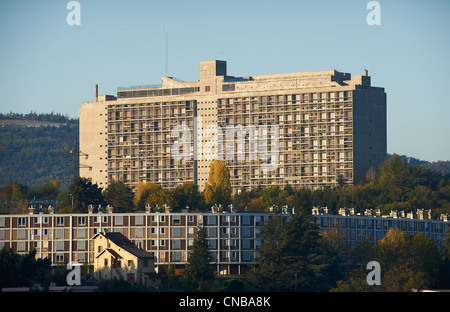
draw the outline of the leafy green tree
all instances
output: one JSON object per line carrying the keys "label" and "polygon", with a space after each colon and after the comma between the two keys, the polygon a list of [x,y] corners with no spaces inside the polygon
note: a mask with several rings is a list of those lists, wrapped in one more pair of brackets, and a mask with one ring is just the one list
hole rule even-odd
{"label": "leafy green tree", "polygon": [[213,277],[214,267],[212,263],[214,260],[210,253],[208,243],[206,239],[206,229],[200,226],[196,230],[196,236],[193,242],[192,250],[189,253],[187,261],[188,263],[186,267],[183,272],[183,277],[185,281],[190,288],[193,288],[197,286],[199,290],[202,290],[203,283]]}
{"label": "leafy green tree", "polygon": [[422,234],[417,234],[413,236],[405,234],[398,229],[390,229],[386,236],[376,244],[376,257],[382,268],[384,282],[382,282],[382,288],[386,291],[411,291],[412,288],[421,289],[428,287],[432,287],[437,280],[440,263],[440,256],[437,248],[433,242],[426,236]]}
{"label": "leafy green tree", "polygon": [[239,193],[232,196],[231,202],[236,210],[240,212],[246,211],[265,211],[266,209],[265,205],[262,198],[262,189],[257,188],[249,190],[244,189]]}
{"label": "leafy green tree", "polygon": [[34,250],[24,255],[17,254],[11,249],[4,248],[0,250],[0,288],[5,287],[23,287],[30,286],[29,281],[35,281],[43,283],[48,283],[51,266],[51,262],[48,258],[36,260],[36,251]]}
{"label": "leafy green tree", "polygon": [[279,185],[275,186],[268,187],[262,190],[262,198],[267,210],[268,209],[274,205],[279,207],[280,208],[282,207],[281,206],[285,204],[283,193],[283,192]]}
{"label": "leafy green tree", "polygon": [[75,213],[78,212],[87,212],[89,205],[97,206],[105,204],[101,188],[99,188],[97,184],[93,184],[90,179],[78,176],[73,178],[73,182],[65,193],[65,200],[62,211],[71,212]]}
{"label": "leafy green tree", "polygon": [[336,287],[332,288],[329,292],[368,292],[373,291],[373,286],[369,286],[366,281],[366,277],[368,272],[363,267],[359,267],[359,268],[351,270],[347,273],[345,279],[338,281]]}
{"label": "leafy green tree", "polygon": [[61,186],[60,180],[56,179],[41,185],[35,185],[31,187],[27,193],[27,198],[46,199],[56,199],[58,196],[60,192],[60,184]]}
{"label": "leafy green tree", "polygon": [[331,288],[327,276],[332,265],[335,264],[335,260],[330,261],[330,254],[325,245],[320,243],[320,237],[316,226],[309,211],[302,209],[287,220],[281,215],[272,215],[262,227],[260,232],[261,242],[261,246],[257,250],[256,264],[251,274],[251,278],[254,284],[259,288],[266,291],[310,291],[327,289]]}
{"label": "leafy green tree", "polygon": [[27,193],[29,188],[25,185],[10,181],[10,182],[5,183],[5,184],[0,190],[0,198],[5,199],[24,199],[23,195]]}
{"label": "leafy green tree", "polygon": [[117,181],[113,180],[108,184],[108,186],[103,192],[103,196],[106,203],[110,205],[115,209],[120,212],[129,212],[133,210],[133,194],[131,190],[122,180]]}
{"label": "leafy green tree", "polygon": [[[410,235],[404,233],[396,228],[389,230],[385,237],[376,244],[366,251],[365,255],[359,258],[361,265],[359,268],[350,271],[345,279],[338,282],[337,287],[332,291],[378,291],[401,292],[408,292],[414,289],[424,289],[435,286],[438,281],[439,269],[441,266],[441,259],[437,248],[431,240],[426,236],[422,234]],[[368,287],[364,285],[368,271],[365,270],[365,265],[372,260],[379,261],[381,268],[381,285]]]}
{"label": "leafy green tree", "polygon": [[184,183],[180,185],[173,189],[171,193],[173,198],[176,203],[176,209],[184,209],[187,205],[191,209],[195,209],[202,210],[202,197],[198,189],[198,185],[191,183]]}
{"label": "leafy green tree", "polygon": [[336,181],[338,185],[339,188],[344,188],[346,184],[346,182],[345,177],[341,174],[339,174]]}
{"label": "leafy green tree", "polygon": [[442,289],[446,289],[450,288],[450,230],[447,230],[447,231],[444,236],[443,241],[443,245],[441,249],[441,263],[439,269],[438,281],[437,282],[437,287]]}

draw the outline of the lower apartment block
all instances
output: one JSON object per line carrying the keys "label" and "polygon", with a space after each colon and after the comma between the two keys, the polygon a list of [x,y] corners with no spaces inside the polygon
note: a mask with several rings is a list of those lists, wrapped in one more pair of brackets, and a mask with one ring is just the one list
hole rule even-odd
{"label": "lower apartment block", "polygon": [[[194,241],[196,228],[200,225],[205,227],[211,253],[215,260],[217,274],[226,275],[245,274],[253,262],[256,249],[261,243],[259,236],[259,228],[272,214],[267,212],[185,212],[99,213],[64,214],[39,213],[21,214],[8,214],[0,215],[0,248],[12,248],[16,253],[25,254],[36,248],[38,258],[49,258],[53,264],[62,264],[72,261],[93,265],[94,261],[94,251],[92,238],[97,234],[107,232],[121,233],[136,245],[154,256],[156,272],[164,264],[173,263],[177,274],[186,266],[188,254]],[[320,232],[331,231],[338,232],[342,238],[342,243],[349,250],[362,241],[376,242],[384,236],[390,228],[396,227],[409,234],[423,233],[440,246],[449,224],[447,215],[442,215],[440,220],[433,220],[421,211],[404,216],[400,213],[394,212],[387,216],[381,216],[368,210],[363,214],[352,214],[351,210],[341,210],[338,215],[329,215],[326,208],[313,208],[312,212]],[[290,217],[291,213],[282,213],[285,217]]]}

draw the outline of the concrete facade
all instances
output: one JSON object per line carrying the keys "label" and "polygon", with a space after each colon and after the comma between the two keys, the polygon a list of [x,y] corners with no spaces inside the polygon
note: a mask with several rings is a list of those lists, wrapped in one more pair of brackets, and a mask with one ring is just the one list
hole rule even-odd
{"label": "concrete facade", "polygon": [[160,184],[164,188],[171,189],[181,183],[190,182],[198,184],[201,191],[208,179],[210,162],[216,158],[223,159],[230,171],[233,192],[251,188],[290,184],[294,187],[314,187],[337,186],[337,179],[341,174],[349,184],[356,183],[372,166],[375,170],[385,158],[387,153],[386,114],[386,94],[383,88],[373,87],[367,71],[361,76],[351,78],[350,74],[334,70],[236,77],[227,75],[226,61],[200,61],[199,80],[191,82],[182,82],[170,77],[163,77],[160,85],[119,88],[116,96],[97,96],[95,102],[83,102],[80,111],[80,149],[90,157],[82,162],[93,169],[80,168],[80,175],[91,178],[103,188],[112,180],[122,179],[133,189],[142,181],[149,181]]}

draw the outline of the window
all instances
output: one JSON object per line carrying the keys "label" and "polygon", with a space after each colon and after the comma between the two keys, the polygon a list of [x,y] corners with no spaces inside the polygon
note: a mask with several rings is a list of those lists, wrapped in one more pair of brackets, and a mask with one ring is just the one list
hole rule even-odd
{"label": "window", "polygon": [[84,240],[81,240],[77,241],[77,250],[82,250],[80,251],[86,250],[86,241]]}
{"label": "window", "polygon": [[26,237],[26,230],[17,230],[17,238],[20,239],[25,239]]}
{"label": "window", "polygon": [[144,223],[144,217],[142,216],[135,216],[135,224],[138,225],[143,225]]}
{"label": "window", "polygon": [[56,250],[59,251],[64,250],[64,241],[56,241]]}
{"label": "window", "polygon": [[56,257],[56,262],[64,262],[64,255],[62,254],[57,254]]}
{"label": "window", "polygon": [[208,236],[211,237],[216,237],[217,235],[217,229],[215,228],[208,228]]}
{"label": "window", "polygon": [[86,238],[86,230],[83,228],[79,229],[77,231],[77,237],[80,238]]}
{"label": "window", "polygon": [[215,249],[217,248],[217,244],[216,240],[208,240],[208,243],[209,249]]}
{"label": "window", "polygon": [[248,251],[243,251],[242,254],[242,261],[246,262],[250,261],[253,255],[252,252]]}
{"label": "window", "polygon": [[56,229],[55,238],[64,238],[64,229]]}
{"label": "window", "polygon": [[85,225],[86,223],[86,218],[84,217],[78,217],[78,225]]}
{"label": "window", "polygon": [[172,245],[173,243],[173,249],[181,249],[181,240],[173,240]]}
{"label": "window", "polygon": [[173,224],[180,224],[181,222],[181,217],[180,215],[176,215],[174,216],[173,217]]}
{"label": "window", "polygon": [[56,225],[59,226],[63,226],[64,224],[64,217],[56,217]]}
{"label": "window", "polygon": [[144,237],[144,228],[136,228],[135,231],[135,237]]}
{"label": "window", "polygon": [[173,261],[177,261],[177,262],[181,261],[181,252],[173,252]]}
{"label": "window", "polygon": [[26,218],[24,217],[20,217],[16,220],[18,220],[18,226],[25,226],[26,224]]}
{"label": "window", "polygon": [[78,253],[77,256],[77,261],[80,262],[85,262],[86,258],[85,260],[85,254],[83,253]]}
{"label": "window", "polygon": [[17,250],[18,252],[22,252],[26,251],[26,242],[18,242],[17,245]]}
{"label": "window", "polygon": [[116,216],[115,219],[115,224],[118,225],[123,225],[123,216]]}
{"label": "window", "polygon": [[208,216],[208,224],[211,225],[216,225],[216,217],[214,216]]}
{"label": "window", "polygon": [[173,237],[181,237],[181,228],[173,228]]}
{"label": "window", "polygon": [[242,236],[245,237],[250,237],[250,228],[248,227],[242,227]]}
{"label": "window", "polygon": [[48,217],[34,217],[34,222],[35,224],[44,223],[48,223]]}

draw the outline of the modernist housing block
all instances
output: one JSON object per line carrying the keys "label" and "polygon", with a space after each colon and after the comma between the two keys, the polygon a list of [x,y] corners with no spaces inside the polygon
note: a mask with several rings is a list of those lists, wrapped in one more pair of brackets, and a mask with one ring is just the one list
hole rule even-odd
{"label": "modernist housing block", "polygon": [[80,175],[91,179],[101,187],[105,187],[113,180],[123,180],[133,189],[142,181],[151,181],[169,190],[184,182],[196,183],[202,191],[208,178],[210,162],[216,158],[224,160],[230,171],[233,192],[250,188],[290,184],[294,187],[313,187],[336,186],[340,174],[350,185],[364,176],[369,168],[376,168],[386,158],[386,95],[384,88],[372,86],[367,70],[360,76],[353,77],[348,73],[331,70],[237,77],[228,75],[226,61],[200,61],[199,81],[183,82],[171,77],[162,77],[162,84],[118,88],[116,95],[98,95],[97,85],[95,91],[95,101],[83,102],[80,108],[80,150],[89,157],[81,159]]}
{"label": "modernist housing block", "polygon": [[[50,214],[46,213],[14,214],[0,215],[0,248],[10,248],[19,253],[27,253],[36,248],[38,258],[50,258],[53,264],[62,264],[73,261],[95,265],[100,269],[104,262],[95,262],[99,259],[104,260],[107,255],[111,261],[126,261],[120,267],[126,266],[131,260],[130,267],[152,270],[153,266],[157,272],[162,265],[172,263],[177,274],[185,267],[195,235],[195,231],[199,225],[205,228],[210,251],[214,259],[217,275],[245,274],[257,255],[256,251],[261,242],[259,234],[260,226],[271,217],[272,212],[226,212],[222,211],[206,212],[154,212],[116,213],[111,211],[107,213]],[[421,211],[405,215],[394,212],[390,215],[382,216],[369,210],[362,214],[356,214],[349,210],[342,209],[337,215],[328,214],[327,209],[317,207],[312,210],[319,232],[334,231],[342,237],[341,251],[348,251],[359,242],[366,241],[374,243],[384,237],[390,228],[398,228],[406,233],[413,234],[422,233],[430,238],[437,246],[441,245],[449,226],[448,215],[442,215],[440,220],[431,219]],[[136,247],[128,248],[134,252],[125,254],[120,246],[129,241]],[[292,217],[292,212],[286,210],[279,213],[287,218]],[[147,273],[147,271],[135,271],[129,273]]]}

